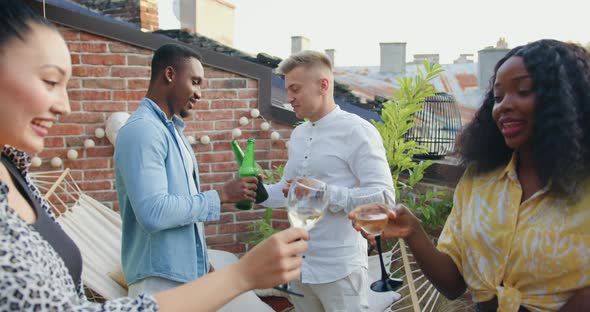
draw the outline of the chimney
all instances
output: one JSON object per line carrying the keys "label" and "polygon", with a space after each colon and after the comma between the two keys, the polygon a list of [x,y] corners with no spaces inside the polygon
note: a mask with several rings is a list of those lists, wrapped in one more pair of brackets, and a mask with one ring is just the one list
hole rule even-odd
{"label": "chimney", "polygon": [[460,54],[460,55],[457,59],[453,61],[454,64],[458,64],[473,63],[473,54]]}
{"label": "chimney", "polygon": [[107,1],[85,0],[72,0],[75,2],[85,7],[105,15],[116,18],[135,25],[143,31],[154,31],[159,29],[158,5],[156,0],[140,0],[118,1]]}
{"label": "chimney", "polygon": [[291,39],[291,54],[293,54],[304,50],[308,50],[310,46],[310,39],[307,38],[303,36],[292,36]]}
{"label": "chimney", "polygon": [[393,42],[391,43],[380,43],[380,72],[384,73],[405,74],[406,58],[406,42]]}
{"label": "chimney", "polygon": [[[189,1],[180,1],[180,23],[182,29],[187,29],[191,31],[215,40],[225,45],[233,46],[234,36],[235,12],[236,6],[224,0],[191,0]],[[141,0],[144,1],[156,1],[154,0]]]}
{"label": "chimney", "polygon": [[478,51],[478,78],[479,86],[480,90],[486,90],[490,85],[490,80],[493,75],[495,65],[499,60],[509,52],[509,49],[503,48],[485,48],[485,49]]}
{"label": "chimney", "polygon": [[424,60],[431,64],[439,64],[440,62],[440,58],[439,54],[414,54],[414,59],[413,63],[418,64],[422,64]]}
{"label": "chimney", "polygon": [[336,65],[335,64],[335,58],[336,50],[334,49],[326,49],[325,52],[326,55],[328,56],[332,63],[332,64],[333,69]]}

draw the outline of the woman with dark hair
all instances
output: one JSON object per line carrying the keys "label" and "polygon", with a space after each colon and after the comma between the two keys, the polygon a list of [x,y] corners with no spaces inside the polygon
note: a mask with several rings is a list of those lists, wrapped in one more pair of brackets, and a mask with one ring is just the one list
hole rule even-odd
{"label": "woman with dark hair", "polygon": [[[590,54],[578,45],[552,40],[540,40],[513,49],[497,63],[491,83],[481,107],[473,120],[462,132],[458,140],[458,152],[467,168],[455,191],[454,206],[436,246],[431,243],[416,217],[402,204],[394,208],[383,236],[405,238],[423,272],[442,294],[451,299],[459,297],[468,287],[479,311],[590,311]],[[354,220],[354,211],[348,216]]]}
{"label": "woman with dark hair", "polygon": [[59,116],[69,113],[70,109],[66,87],[72,71],[71,61],[67,45],[57,30],[36,14],[20,0],[0,0],[0,101],[0,311],[215,311],[241,293],[254,288],[268,288],[299,277],[302,260],[298,255],[306,250],[308,234],[300,229],[286,230],[259,244],[235,263],[182,286],[149,296],[141,295],[135,298],[121,298],[100,304],[86,301],[81,283],[82,261],[79,250],[58,225],[50,208],[28,177],[29,159],[26,153],[38,153],[44,148],[44,138]]}

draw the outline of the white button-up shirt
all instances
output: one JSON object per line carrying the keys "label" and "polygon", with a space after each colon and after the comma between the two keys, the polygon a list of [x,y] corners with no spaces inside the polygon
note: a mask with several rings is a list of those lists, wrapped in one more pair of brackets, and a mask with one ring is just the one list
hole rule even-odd
{"label": "white button-up shirt", "polygon": [[302,266],[302,282],[316,284],[332,282],[347,276],[360,267],[367,268],[367,242],[351,225],[351,221],[347,219],[347,213],[355,208],[350,199],[351,189],[366,187],[379,187],[393,191],[391,175],[381,137],[377,130],[373,125],[356,115],[343,111],[338,107],[316,122],[305,122],[294,129],[289,142],[288,159],[282,179],[279,183],[266,186],[270,198],[262,204],[268,207],[285,207],[285,197],[281,191],[287,180],[301,176],[316,178],[327,183],[330,197],[330,205],[326,214],[310,231],[309,247]]}

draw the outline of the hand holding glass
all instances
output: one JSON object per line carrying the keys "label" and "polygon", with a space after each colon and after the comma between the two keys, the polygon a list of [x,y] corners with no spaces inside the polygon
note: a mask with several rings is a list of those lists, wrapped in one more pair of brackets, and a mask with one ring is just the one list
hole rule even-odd
{"label": "hand holding glass", "polygon": [[383,292],[398,290],[404,282],[400,279],[393,279],[388,276],[384,263],[382,255],[381,238],[381,234],[388,223],[388,212],[394,206],[395,202],[394,196],[391,191],[377,188],[365,188],[354,191],[351,197],[354,205],[356,206],[354,218],[354,222],[364,231],[374,236],[376,241],[381,267],[381,279],[371,284],[371,289],[376,292]]}
{"label": "hand holding glass", "polygon": [[[297,228],[302,228],[309,232],[321,219],[328,205],[329,201],[327,189],[327,185],[322,181],[312,178],[298,177],[292,181],[289,190],[287,197],[287,208],[289,220],[292,227]],[[275,289],[286,292],[292,295],[304,296],[289,289],[289,283],[275,287]]]}

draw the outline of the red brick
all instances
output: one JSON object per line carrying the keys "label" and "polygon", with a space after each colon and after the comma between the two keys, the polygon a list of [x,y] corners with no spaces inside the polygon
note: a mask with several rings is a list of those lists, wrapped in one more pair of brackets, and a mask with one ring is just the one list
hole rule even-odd
{"label": "red brick", "polygon": [[151,66],[151,62],[152,58],[151,56],[141,55],[127,55],[127,64],[131,66]]}
{"label": "red brick", "polygon": [[215,69],[210,67],[206,67],[205,70],[205,77],[208,78],[230,78],[239,77],[239,76],[233,73]]}
{"label": "red brick", "polygon": [[65,147],[64,138],[62,137],[46,137],[44,140],[44,144],[45,148],[58,147]]}
{"label": "red brick", "polygon": [[82,88],[81,87],[81,80],[79,79],[70,79],[67,84],[67,90],[78,89]]}
{"label": "red brick", "polygon": [[112,157],[114,153],[114,148],[111,144],[111,146],[103,147],[96,147],[89,149],[86,151],[87,155],[87,157]]}
{"label": "red brick", "polygon": [[186,125],[185,131],[190,131],[209,130],[213,130],[214,128],[214,122],[210,121],[202,121],[197,122],[187,122]]}
{"label": "red brick", "polygon": [[79,35],[80,33],[78,31],[66,29],[60,29],[60,32],[63,37],[66,41],[75,40],[79,40]]}
{"label": "red brick", "polygon": [[271,224],[274,229],[280,230],[284,230],[290,227],[290,223],[287,221],[272,221]]}
{"label": "red brick", "polygon": [[125,111],[126,109],[126,104],[123,102],[113,102],[91,101],[85,101],[83,104],[84,110],[88,111],[99,112],[112,112]]}
{"label": "red brick", "polygon": [[80,55],[78,54],[71,54],[71,62],[73,65],[80,64]]}
{"label": "red brick", "polygon": [[246,88],[247,84],[247,83],[246,79],[212,79],[214,80],[209,80],[208,85],[209,88],[214,89],[229,89]]}
{"label": "red brick", "polygon": [[211,171],[210,168],[210,164],[198,164],[198,167],[199,173],[207,173]]}
{"label": "red brick", "polygon": [[249,225],[254,223],[252,222],[242,222],[244,223],[239,223],[223,224],[219,225],[219,226],[218,230],[220,234],[225,233],[231,233],[246,232],[253,231],[247,227],[249,226]]}
{"label": "red brick", "polygon": [[109,48],[110,52],[128,52],[133,53],[148,54],[152,54],[152,52],[148,50],[146,50],[132,46],[128,44],[116,42],[113,42],[109,43]]}
{"label": "red brick", "polygon": [[273,209],[272,218],[276,219],[287,220],[288,220],[288,213],[286,209]]}
{"label": "red brick", "polygon": [[125,80],[123,79],[111,79],[101,78],[99,79],[86,79],[83,81],[83,85],[85,88],[96,89],[124,89],[126,84]]}
{"label": "red brick", "polygon": [[130,89],[142,89],[146,90],[148,89],[150,80],[148,79],[128,79],[127,82],[127,88]]}
{"label": "red brick", "polygon": [[107,41],[107,39],[106,38],[91,34],[82,32],[80,34],[80,40],[83,41]]}
{"label": "red brick", "polygon": [[220,162],[229,162],[234,160],[233,152],[229,151],[224,153],[220,152],[210,153],[205,153],[197,155],[198,160],[196,161],[205,163]]}
{"label": "red brick", "polygon": [[236,120],[232,120],[230,121],[215,121],[214,128],[216,130],[226,130],[240,127],[239,122],[235,121]]}
{"label": "red brick", "polygon": [[117,195],[116,191],[87,191],[86,193],[93,198],[98,201],[103,202],[112,202],[117,200]]}
{"label": "red brick", "polygon": [[238,164],[235,162],[232,162],[228,163],[215,163],[211,164],[211,171],[215,173],[222,172],[237,172],[239,168]]}
{"label": "red brick", "polygon": [[248,108],[249,106],[248,102],[244,100],[214,100],[212,101],[211,102],[211,109],[225,109],[244,108]]}
{"label": "red brick", "polygon": [[194,113],[194,118],[197,120],[233,120],[235,114],[231,111],[200,111]]}
{"label": "red brick", "polygon": [[102,170],[85,170],[84,173],[84,178],[87,180],[109,180],[114,179],[114,171],[111,169],[104,169]]}
{"label": "red brick", "polygon": [[218,226],[216,225],[206,225],[205,228],[205,234],[208,235],[212,235],[217,234],[217,230]]}
{"label": "red brick", "polygon": [[255,90],[238,90],[238,97],[241,99],[256,99],[258,96],[258,90],[254,89]]}
{"label": "red brick", "polygon": [[206,110],[210,108],[210,101],[206,100],[200,100],[194,105],[193,110]]}
{"label": "red brick", "polygon": [[234,216],[234,214],[230,214],[226,213],[227,214],[221,214],[218,222],[219,224],[228,223],[233,223],[235,219]]}
{"label": "red brick", "polygon": [[[196,153],[211,152],[213,151],[211,144],[203,144],[199,143],[195,145],[193,145],[193,149]],[[207,172],[209,172],[208,170]]]}
{"label": "red brick", "polygon": [[250,99],[249,102],[249,108],[258,108],[258,101],[254,99]]}
{"label": "red brick", "polygon": [[136,100],[140,100],[145,96],[145,92],[146,91],[143,90],[139,91],[114,91],[114,99],[115,101]]}
{"label": "red brick", "polygon": [[107,190],[111,190],[112,188],[112,183],[109,181],[93,181],[87,182],[89,181],[86,181],[82,182],[78,182],[78,184],[83,191]]}
{"label": "red brick", "polygon": [[107,51],[107,47],[106,43],[95,43],[75,42],[68,42],[68,47],[71,52],[105,52]]}
{"label": "red brick", "polygon": [[79,160],[69,161],[69,167],[72,169],[95,169],[108,168],[109,166],[109,160],[107,159],[77,159]]}
{"label": "red brick", "polygon": [[216,172],[212,174],[202,174],[200,175],[200,179],[201,183],[209,183],[222,182],[226,182],[232,179],[233,179],[234,175],[233,174],[225,173],[218,173]]}
{"label": "red brick", "polygon": [[208,245],[225,244],[231,243],[235,243],[235,238],[233,234],[228,234],[226,235],[210,236],[206,238],[206,241]]}
{"label": "red brick", "polygon": [[127,109],[130,114],[137,110],[137,109],[140,105],[140,102],[138,101],[129,101],[128,104],[128,109]]}
{"label": "red brick", "polygon": [[99,67],[77,66],[73,66],[72,74],[73,76],[86,77],[102,77],[107,76],[109,68],[107,67]]}
{"label": "red brick", "polygon": [[71,114],[64,116],[60,116],[60,122],[67,123],[102,123],[104,122],[104,118],[102,114],[90,113],[71,113]]}
{"label": "red brick", "polygon": [[233,99],[237,98],[237,94],[236,90],[231,90],[217,91],[219,90],[213,91],[208,91],[206,90],[202,92],[202,97],[206,99]]}
{"label": "red brick", "polygon": [[230,245],[216,245],[214,246],[216,247],[211,249],[221,250],[233,253],[242,253],[246,251],[245,244],[234,244]]}
{"label": "red brick", "polygon": [[[216,151],[228,151],[232,150],[232,148],[230,142],[213,142],[213,150]],[[244,147],[244,144],[241,144],[242,149],[246,149]]]}
{"label": "red brick", "polygon": [[110,100],[111,98],[111,91],[107,91],[87,90],[72,90],[68,92],[70,99],[75,100]]}
{"label": "red brick", "polygon": [[47,149],[47,148],[37,154],[39,157],[43,159],[46,159],[50,160],[51,158],[56,157],[65,158],[66,152],[64,149]]}
{"label": "red brick", "polygon": [[66,124],[56,124],[50,129],[49,134],[49,135],[53,136],[64,135],[81,135],[82,133],[82,128],[80,125]]}
{"label": "red brick", "polygon": [[113,67],[111,70],[111,76],[114,77],[140,77],[149,78],[150,76],[150,70],[149,68],[141,67]]}
{"label": "red brick", "polygon": [[237,221],[254,220],[260,220],[264,217],[265,213],[265,211],[244,211],[246,212],[242,212],[236,213],[236,219]]}
{"label": "red brick", "polygon": [[247,88],[253,88],[258,89],[258,80],[248,79],[247,86]]}
{"label": "red brick", "polygon": [[126,65],[126,59],[124,55],[107,55],[99,54],[97,55],[82,55],[82,63],[86,64],[95,65]]}

